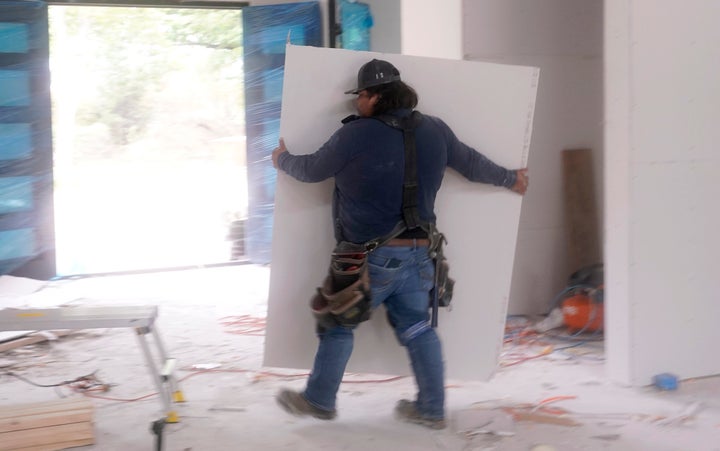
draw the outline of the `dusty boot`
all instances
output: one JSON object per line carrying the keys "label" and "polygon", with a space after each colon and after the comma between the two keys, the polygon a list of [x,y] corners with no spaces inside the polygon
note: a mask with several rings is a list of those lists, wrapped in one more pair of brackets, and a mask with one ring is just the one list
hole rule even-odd
{"label": "dusty boot", "polygon": [[282,389],[276,397],[278,404],[286,411],[291,414],[298,416],[311,416],[323,420],[333,420],[336,416],[336,411],[332,410],[333,411],[324,410],[314,406],[305,399],[302,394],[292,390],[286,389]]}
{"label": "dusty boot", "polygon": [[403,399],[398,402],[395,409],[395,414],[397,419],[407,422],[421,425],[433,429],[444,429],[446,426],[446,421],[442,418],[430,418],[422,416],[417,410],[415,402]]}

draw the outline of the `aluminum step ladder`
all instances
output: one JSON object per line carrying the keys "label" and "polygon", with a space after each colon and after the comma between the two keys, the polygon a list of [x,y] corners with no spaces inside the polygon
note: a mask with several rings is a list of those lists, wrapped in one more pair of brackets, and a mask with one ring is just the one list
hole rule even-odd
{"label": "aluminum step ladder", "polygon": [[[61,307],[45,309],[20,309],[8,308],[0,310],[0,331],[39,331],[61,329],[134,328],[146,362],[156,387],[166,415],[165,422],[176,424],[179,420],[177,413],[172,407],[172,403],[185,401],[174,373],[176,361],[168,356],[155,324],[158,314],[158,306],[79,307]],[[158,354],[154,356],[147,338],[151,333]]]}

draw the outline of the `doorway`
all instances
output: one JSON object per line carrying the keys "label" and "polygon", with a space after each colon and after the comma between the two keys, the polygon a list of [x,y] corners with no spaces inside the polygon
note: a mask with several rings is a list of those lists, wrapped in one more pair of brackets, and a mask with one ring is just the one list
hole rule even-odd
{"label": "doorway", "polygon": [[247,216],[248,198],[245,137],[245,106],[243,82],[242,10],[238,9],[188,9],[143,7],[81,6],[49,5],[50,58],[55,185],[54,189],[57,274],[61,276],[143,270],[225,263],[242,259],[242,225]]}

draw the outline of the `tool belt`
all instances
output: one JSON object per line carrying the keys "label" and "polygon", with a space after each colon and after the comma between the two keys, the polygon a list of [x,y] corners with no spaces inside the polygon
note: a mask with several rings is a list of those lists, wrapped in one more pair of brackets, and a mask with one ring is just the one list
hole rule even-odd
{"label": "tool belt", "polygon": [[432,225],[429,232],[431,239],[431,243],[428,251],[430,256],[433,260],[435,269],[434,276],[434,286],[430,294],[430,308],[434,310],[438,307],[449,307],[452,299],[455,280],[449,277],[449,264],[443,252],[443,248],[447,241],[443,233],[441,233]]}
{"label": "tool belt", "polygon": [[325,278],[322,286],[317,288],[317,293],[311,298],[310,305],[319,327],[328,329],[338,326],[353,327],[370,318],[372,304],[367,260],[368,252],[365,245],[341,242],[332,253],[328,274]]}

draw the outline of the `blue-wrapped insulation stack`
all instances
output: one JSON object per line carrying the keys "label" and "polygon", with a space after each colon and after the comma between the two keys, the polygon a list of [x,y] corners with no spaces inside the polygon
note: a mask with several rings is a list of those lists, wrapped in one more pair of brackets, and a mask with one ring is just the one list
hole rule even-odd
{"label": "blue-wrapped insulation stack", "polygon": [[53,225],[51,109],[49,88],[47,7],[44,3],[32,1],[0,1],[0,275],[15,274],[38,278],[51,278],[55,274]]}
{"label": "blue-wrapped insulation stack", "polygon": [[273,209],[276,179],[276,172],[272,165],[271,157],[272,151],[277,145],[279,137],[282,91],[284,70],[285,48],[287,42],[296,45],[322,46],[322,34],[320,8],[317,2],[298,3],[250,7],[243,10],[247,156],[247,164],[249,197],[246,245],[246,255],[251,262],[261,264],[270,263]]}
{"label": "blue-wrapped insulation stack", "polygon": [[370,50],[370,29],[373,25],[373,19],[371,14],[369,5],[361,2],[346,0],[341,0],[340,5],[341,37],[341,46],[345,49],[366,51]]}

